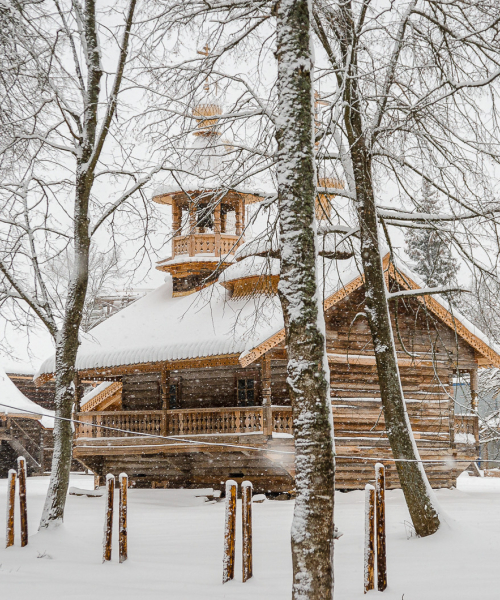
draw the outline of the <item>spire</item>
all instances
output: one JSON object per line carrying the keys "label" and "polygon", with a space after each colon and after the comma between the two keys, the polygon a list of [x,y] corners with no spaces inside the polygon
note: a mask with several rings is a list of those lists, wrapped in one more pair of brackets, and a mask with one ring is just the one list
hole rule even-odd
{"label": "spire", "polygon": [[[212,139],[222,135],[216,128],[219,119],[217,117],[223,113],[221,104],[217,101],[216,94],[210,96],[210,77],[207,75],[203,89],[205,93],[202,101],[196,104],[193,110],[193,116],[198,117],[197,130],[194,135]],[[198,54],[208,57],[210,53],[209,45],[205,45],[202,51],[197,51]],[[215,89],[217,92],[217,84],[214,84]]]}

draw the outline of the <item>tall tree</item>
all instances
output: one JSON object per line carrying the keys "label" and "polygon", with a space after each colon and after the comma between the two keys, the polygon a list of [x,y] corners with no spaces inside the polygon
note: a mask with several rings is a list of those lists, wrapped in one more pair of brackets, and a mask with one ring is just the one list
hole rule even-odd
{"label": "tall tree", "polygon": [[[473,255],[478,223],[496,235],[498,207],[493,199],[493,182],[486,177],[482,164],[484,160],[496,160],[491,151],[500,145],[499,128],[484,126],[483,110],[494,112],[500,66],[496,41],[498,34],[498,11],[489,0],[476,2],[416,1],[382,4],[345,2],[334,4],[317,0],[314,10],[314,29],[325,56],[323,90],[330,75],[333,80],[326,97],[331,100],[319,139],[318,160],[333,166],[346,180],[346,189],[335,193],[351,200],[358,222],[346,234],[360,238],[360,255],[365,281],[365,316],[369,324],[374,347],[387,435],[395,458],[400,481],[417,534],[423,536],[434,533],[439,528],[439,517],[411,429],[401,385],[388,302],[398,296],[386,288],[382,257],[381,234],[387,242],[393,267],[397,269],[390,233],[392,227],[437,228],[446,223],[454,223],[453,246],[473,268],[484,268]],[[415,186],[423,178],[447,200],[447,210],[437,215],[419,211],[418,203],[413,202]],[[390,181],[409,202],[381,206],[380,191]],[[423,295],[450,290],[441,286],[414,292]],[[493,101],[485,105],[487,95],[478,96],[486,88]]]}
{"label": "tall tree", "polygon": [[[407,245],[406,250],[408,255],[414,262],[414,269],[422,278],[426,287],[439,287],[456,285],[456,277],[459,267],[457,260],[452,256],[449,233],[440,229],[418,228],[414,229],[408,229],[405,236]],[[422,197],[419,203],[421,212],[433,215],[439,214],[441,206],[437,192],[425,178],[422,183]]]}
{"label": "tall tree", "polygon": [[[56,416],[54,431],[54,450],[50,483],[40,525],[44,528],[62,522],[69,480],[72,452],[72,432],[71,421],[74,399],[75,362],[79,343],[79,335],[89,278],[89,261],[91,241],[105,221],[125,207],[129,199],[149,181],[161,167],[147,165],[138,159],[127,139],[124,125],[117,122],[125,72],[131,60],[130,45],[137,0],[126,0],[116,5],[113,15],[101,12],[94,0],[85,0],[84,4],[56,0],[52,6],[43,1],[10,6],[16,17],[15,40],[24,59],[18,72],[24,77],[11,77],[9,94],[22,94],[27,100],[22,110],[10,117],[1,149],[1,158],[6,160],[22,147],[26,158],[20,165],[12,161],[3,174],[0,188],[2,207],[0,261],[0,301],[4,307],[22,308],[30,316],[40,320],[54,338],[56,353],[54,368]],[[56,260],[66,252],[72,253],[62,312],[58,313],[46,264]],[[23,94],[24,82],[42,82],[39,93]],[[109,186],[105,193],[99,187],[103,182]],[[117,11],[121,13],[123,20],[119,21]],[[114,57],[109,62],[106,53]]]}
{"label": "tall tree", "polygon": [[315,215],[316,180],[313,115],[313,62],[311,38],[311,6],[309,0],[281,0],[276,7],[276,36],[278,68],[277,83],[278,87],[276,139],[278,144],[277,167],[281,263],[279,294],[283,309],[288,359],[288,385],[292,403],[296,459],[296,500],[292,527],[293,599],[322,600],[333,597],[333,540],[334,464],[332,416],[329,388],[329,371],[326,353],[322,302],[318,287]]}

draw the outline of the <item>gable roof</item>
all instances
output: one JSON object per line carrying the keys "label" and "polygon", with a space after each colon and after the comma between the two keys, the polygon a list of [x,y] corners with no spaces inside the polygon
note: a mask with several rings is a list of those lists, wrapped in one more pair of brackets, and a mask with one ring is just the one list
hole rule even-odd
{"label": "gable roof", "polygon": [[[500,367],[500,348],[466,318],[450,306],[448,302],[439,294],[414,296],[417,301],[425,305],[429,311],[439,318],[452,329],[481,355],[477,362],[481,366],[493,366]],[[405,290],[413,290],[425,288],[423,284],[416,275],[409,270],[400,259],[389,263],[389,253],[383,259],[384,270]],[[241,366],[247,366],[285,339],[285,330],[282,329],[260,345],[240,357]],[[364,274],[359,274],[324,300],[324,310],[327,310],[364,285]]]}
{"label": "gable roof", "polygon": [[[83,336],[77,357],[76,369],[90,376],[111,376],[134,371],[158,371],[160,364],[172,369],[230,364],[246,367],[285,339],[284,323],[278,296],[259,296],[231,299],[222,285],[217,283],[189,296],[173,298],[171,280],[108,319]],[[484,366],[489,365],[500,366],[500,354],[488,338],[461,315],[456,312],[439,295],[415,297],[476,350]],[[325,274],[322,292],[325,311],[363,285],[364,279],[354,259],[343,261],[325,261]],[[389,267],[388,254],[384,260],[384,265],[394,279],[406,290],[420,288],[417,277],[399,261]],[[52,356],[43,362],[35,377],[38,384],[51,378],[55,364]]]}

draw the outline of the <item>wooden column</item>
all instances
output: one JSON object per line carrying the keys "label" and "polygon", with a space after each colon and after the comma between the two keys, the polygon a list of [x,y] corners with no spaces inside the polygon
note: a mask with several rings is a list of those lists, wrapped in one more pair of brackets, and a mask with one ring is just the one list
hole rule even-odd
{"label": "wooden column", "polygon": [[223,584],[234,578],[235,566],[235,546],[236,524],[236,503],[237,483],[233,480],[227,480],[225,489],[226,493],[225,502],[225,518],[224,541],[223,574]]}
{"label": "wooden column", "polygon": [[119,475],[120,494],[119,492],[119,562],[121,563],[127,560],[128,555],[127,534],[127,508],[128,504],[127,500],[128,492],[128,477],[124,472]]}
{"label": "wooden column", "polygon": [[161,435],[165,436],[168,435],[169,429],[168,417],[169,403],[169,388],[170,372],[164,364],[161,370],[160,393],[161,391],[162,409],[163,412],[162,416]]}
{"label": "wooden column", "polygon": [[23,547],[28,544],[28,529],[27,506],[26,476],[26,462],[23,456],[17,458],[18,468],[19,490],[20,512],[21,538],[21,546]]}
{"label": "wooden column", "polygon": [[365,487],[365,537],[364,560],[364,593],[374,589],[375,548],[375,488],[368,483]]}
{"label": "wooden column", "polygon": [[477,413],[478,405],[478,373],[477,369],[470,369],[470,381],[471,403],[471,409],[473,413],[474,417],[474,421],[473,426],[475,441],[477,446],[479,446],[479,425]]}
{"label": "wooden column", "polygon": [[386,543],[385,508],[385,467],[380,463],[375,464],[376,483],[375,487],[376,499],[376,523],[377,545],[377,573],[378,591],[384,591],[387,587]]}
{"label": "wooden column", "polygon": [[196,207],[193,203],[189,203],[189,239],[188,243],[189,251],[189,256],[195,256],[195,240],[194,235],[196,231]]}
{"label": "wooden column", "polygon": [[240,200],[236,203],[235,207],[236,227],[236,235],[241,235],[243,230],[242,227],[242,210],[243,202],[244,201]]}
{"label": "wooden column", "polygon": [[449,389],[450,391],[448,403],[449,421],[449,426],[450,444],[452,449],[456,448],[455,439],[455,399],[454,395],[455,393],[455,389],[453,385],[453,374],[450,374],[449,379]]}
{"label": "wooden column", "polygon": [[75,389],[74,394],[74,413],[76,414],[81,411],[81,402],[83,394],[80,375],[76,371],[74,378],[74,385]]}
{"label": "wooden column", "polygon": [[6,547],[14,546],[14,526],[15,500],[16,478],[16,472],[14,469],[10,469],[8,473],[7,500],[7,511],[6,534]]}
{"label": "wooden column", "polygon": [[214,251],[215,256],[221,256],[221,204],[218,202],[214,209],[214,236],[215,238],[214,243],[215,244]]}
{"label": "wooden column", "polygon": [[178,205],[176,201],[173,201],[172,208],[172,232],[174,237],[181,235],[182,231],[182,208]]}
{"label": "wooden column", "polygon": [[114,499],[115,477],[111,473],[106,476],[106,510],[104,531],[103,550],[103,562],[110,561],[112,554],[112,531],[113,515]]}
{"label": "wooden column", "polygon": [[242,581],[246,582],[253,574],[252,537],[252,493],[253,487],[251,481],[244,481],[242,484],[242,564]]}
{"label": "wooden column", "polygon": [[478,373],[477,369],[471,369],[469,373],[470,373],[470,381],[471,403],[471,407],[472,411],[476,411],[478,407]]}
{"label": "wooden column", "polygon": [[271,373],[271,360],[270,355],[267,353],[261,357],[261,381],[262,395],[263,417],[263,434],[272,437],[273,428],[272,409]]}

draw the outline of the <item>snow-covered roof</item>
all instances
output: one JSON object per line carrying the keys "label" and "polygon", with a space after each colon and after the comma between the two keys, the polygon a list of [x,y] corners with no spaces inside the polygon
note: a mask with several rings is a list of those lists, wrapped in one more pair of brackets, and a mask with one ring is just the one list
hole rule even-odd
{"label": "snow-covered roof", "polygon": [[47,428],[53,428],[53,418],[54,412],[43,408],[26,397],[16,386],[7,375],[4,369],[0,366],[0,413],[11,416],[36,418],[42,421],[42,425]]}
{"label": "snow-covered roof", "polygon": [[[84,335],[77,357],[76,366],[79,371],[109,367],[163,361],[170,361],[230,354],[241,354],[264,341],[284,325],[278,298],[254,298],[237,301],[229,301],[227,291],[218,283],[188,296],[172,297],[172,282],[169,277],[166,283],[97,326]],[[54,355],[42,362],[36,377],[54,372]]]}
{"label": "snow-covered roof", "polygon": [[[84,335],[77,356],[76,369],[84,371],[159,362],[167,362],[226,355],[237,355],[242,364],[248,364],[262,353],[255,350],[273,337],[273,345],[284,338],[281,307],[277,296],[260,296],[232,299],[220,282],[187,296],[172,297],[172,283],[169,277],[165,284],[127,307]],[[330,306],[343,296],[343,289],[357,280],[362,285],[361,273],[355,258],[341,261],[325,260],[323,264],[324,286],[319,292],[325,300],[325,307]],[[434,295],[430,300],[454,316],[450,326],[459,325],[458,332],[480,351],[486,351],[491,361],[500,363],[499,351],[486,336],[461,315],[451,309],[443,298]],[[54,373],[54,355],[42,362],[36,378]],[[414,281],[418,278],[402,264],[398,262],[398,270]],[[245,266],[248,258],[227,269]]]}
{"label": "snow-covered roof", "polygon": [[257,256],[250,256],[240,261],[231,265],[220,274],[219,278],[219,282],[227,282],[249,277],[260,277],[280,274],[280,261],[277,259]]}

